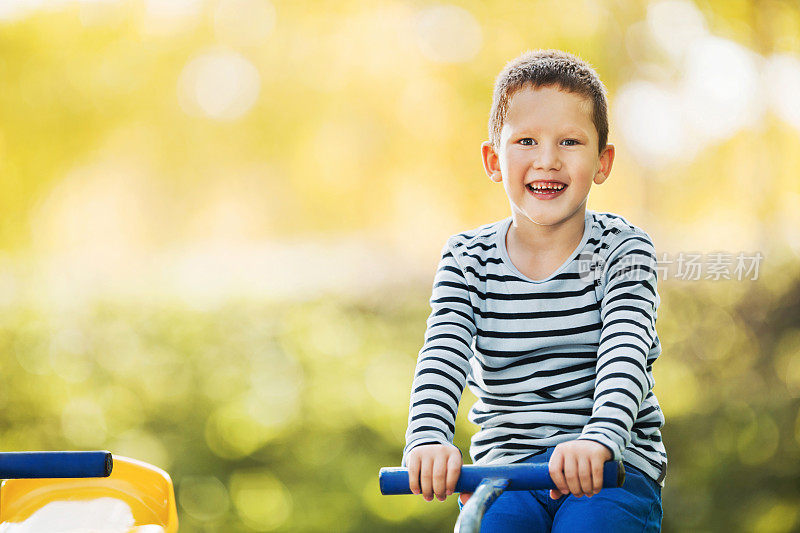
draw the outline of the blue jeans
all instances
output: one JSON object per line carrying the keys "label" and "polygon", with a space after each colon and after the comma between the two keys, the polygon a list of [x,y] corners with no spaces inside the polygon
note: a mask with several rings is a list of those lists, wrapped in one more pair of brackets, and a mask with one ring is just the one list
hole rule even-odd
{"label": "blue jeans", "polygon": [[[660,532],[662,517],[661,486],[637,468],[625,463],[626,478],[621,488],[606,488],[590,498],[584,496],[577,498],[570,494],[563,495],[557,500],[550,499],[549,490],[519,491],[504,492],[492,505],[484,516],[480,533],[566,533],[581,532],[604,533],[643,533]],[[547,463],[555,447],[551,447],[545,452],[530,458],[525,462]],[[459,510],[463,505],[458,500]]]}

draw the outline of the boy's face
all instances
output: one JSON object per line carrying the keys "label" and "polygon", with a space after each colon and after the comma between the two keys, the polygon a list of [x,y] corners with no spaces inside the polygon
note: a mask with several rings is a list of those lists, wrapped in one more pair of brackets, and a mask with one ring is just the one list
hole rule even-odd
{"label": "boy's face", "polygon": [[[496,149],[488,142],[483,143],[482,150],[485,170],[492,180],[503,184],[516,218],[522,216],[539,225],[556,225],[577,217],[583,220],[586,202],[592,182],[600,184],[609,176],[614,156],[614,146],[609,144],[598,156],[598,135],[591,118],[592,102],[588,99],[553,86],[534,89],[528,85],[514,93],[511,99],[506,120],[501,131],[500,146]],[[563,190],[553,195],[532,192],[531,187],[538,182],[552,184],[559,182],[565,186]]]}

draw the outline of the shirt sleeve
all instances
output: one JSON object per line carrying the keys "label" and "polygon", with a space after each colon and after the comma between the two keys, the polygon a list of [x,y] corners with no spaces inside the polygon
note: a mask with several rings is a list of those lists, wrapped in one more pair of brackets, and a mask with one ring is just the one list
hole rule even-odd
{"label": "shirt sleeve", "polygon": [[462,270],[453,253],[449,239],[443,250],[434,281],[430,302],[431,312],[427,320],[427,327],[423,346],[419,352],[411,392],[406,444],[401,465],[405,466],[408,453],[415,446],[432,443],[451,444],[455,433],[455,422],[457,410],[470,368],[469,360],[472,355],[472,341],[477,332],[468,285]]}
{"label": "shirt sleeve", "polygon": [[612,245],[603,273],[604,283],[603,295],[600,303],[602,324],[598,351],[593,409],[591,417],[578,438],[599,442],[611,450],[614,460],[621,460],[623,451],[631,441],[631,429],[644,399],[653,386],[649,372],[648,354],[653,346],[656,335],[655,326],[660,300],[657,291],[657,261],[654,247],[648,235],[642,231],[627,232]]}

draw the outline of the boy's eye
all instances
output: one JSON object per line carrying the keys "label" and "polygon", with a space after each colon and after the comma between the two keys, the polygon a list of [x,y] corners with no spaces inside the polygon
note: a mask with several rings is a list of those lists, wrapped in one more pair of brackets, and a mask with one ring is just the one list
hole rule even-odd
{"label": "boy's eye", "polygon": [[[531,146],[535,144],[535,141],[531,138],[521,138],[518,142],[525,146]],[[566,143],[570,143],[566,146],[574,146],[580,144],[580,141],[573,139],[567,139],[562,142]]]}

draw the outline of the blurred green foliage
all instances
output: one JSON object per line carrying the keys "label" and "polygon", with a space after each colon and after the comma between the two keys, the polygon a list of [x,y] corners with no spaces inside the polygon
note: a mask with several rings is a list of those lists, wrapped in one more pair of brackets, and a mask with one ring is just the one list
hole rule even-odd
{"label": "blurred green foliage", "polygon": [[[2,353],[0,440],[5,450],[105,448],[163,466],[175,478],[182,532],[239,531],[444,531],[450,529],[457,513],[455,501],[425,503],[420,497],[382,497],[376,484],[379,467],[399,465],[415,356],[421,345],[429,293],[422,286],[351,297],[329,294],[307,302],[272,304],[242,300],[200,312],[187,306],[101,302],[59,313],[44,307],[10,307],[0,313],[0,349]],[[662,283],[662,310],[657,324],[665,349],[655,368],[656,388],[668,422],[662,433],[671,459],[664,495],[664,531],[796,531],[800,522],[800,341],[800,268],[788,263],[758,281],[687,282]],[[473,427],[464,418],[473,397],[466,391],[460,411],[456,442],[466,454]]]}

